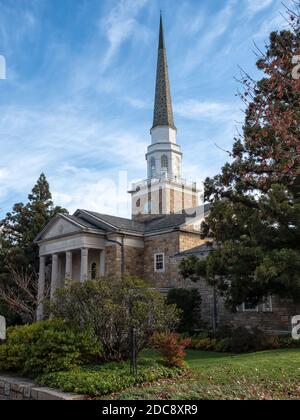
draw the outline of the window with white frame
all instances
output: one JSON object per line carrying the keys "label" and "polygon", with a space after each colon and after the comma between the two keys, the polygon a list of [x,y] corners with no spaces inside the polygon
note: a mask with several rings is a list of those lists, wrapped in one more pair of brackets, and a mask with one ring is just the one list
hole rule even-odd
{"label": "window with white frame", "polygon": [[258,312],[258,305],[253,304],[249,303],[243,303],[243,312]]}
{"label": "window with white frame", "polygon": [[154,266],[155,272],[164,272],[164,254],[162,253],[158,253],[154,255]]}
{"label": "window with white frame", "polygon": [[271,312],[273,311],[272,302],[272,296],[269,296],[269,297],[265,299],[263,304],[257,305],[256,305],[249,303],[242,303],[244,304],[238,306],[237,309],[238,312]]}
{"label": "window with white frame", "polygon": [[244,303],[238,306],[237,307],[237,312],[258,312],[259,307],[256,305],[248,303]]}

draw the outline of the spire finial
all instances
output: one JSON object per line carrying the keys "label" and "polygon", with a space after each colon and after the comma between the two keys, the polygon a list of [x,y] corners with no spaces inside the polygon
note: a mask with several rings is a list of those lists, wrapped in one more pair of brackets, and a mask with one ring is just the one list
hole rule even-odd
{"label": "spire finial", "polygon": [[159,33],[160,31],[159,38],[159,49],[165,49],[164,32],[163,24],[162,11],[160,11],[160,29]]}

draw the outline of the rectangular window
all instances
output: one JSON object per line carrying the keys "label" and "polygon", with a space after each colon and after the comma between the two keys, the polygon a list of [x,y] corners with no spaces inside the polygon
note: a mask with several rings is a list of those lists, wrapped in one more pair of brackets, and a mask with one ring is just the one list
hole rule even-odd
{"label": "rectangular window", "polygon": [[272,304],[272,298],[270,295],[265,301],[264,303],[259,305],[255,305],[248,303],[244,303],[241,305],[237,307],[237,312],[271,312],[273,311]]}
{"label": "rectangular window", "polygon": [[243,312],[258,312],[258,305],[254,305],[249,303],[244,303],[243,306]]}
{"label": "rectangular window", "polygon": [[155,272],[164,272],[164,255],[163,253],[159,253],[154,255],[154,264]]}

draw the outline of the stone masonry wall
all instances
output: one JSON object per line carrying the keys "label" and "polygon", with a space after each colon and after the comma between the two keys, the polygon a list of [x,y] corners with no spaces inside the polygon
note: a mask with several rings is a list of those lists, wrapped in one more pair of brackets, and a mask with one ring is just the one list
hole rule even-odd
{"label": "stone masonry wall", "polygon": [[179,252],[183,252],[187,250],[191,249],[204,244],[208,241],[206,240],[201,239],[199,232],[195,234],[193,230],[190,231],[192,232],[182,232],[180,233]]}
{"label": "stone masonry wall", "polygon": [[57,390],[44,387],[40,387],[31,381],[30,380],[10,375],[6,375],[0,374],[0,399],[4,398],[10,400],[83,400],[87,398],[83,395],[80,395],[72,393],[64,393]]}
{"label": "stone masonry wall", "polygon": [[[297,305],[288,300],[281,299],[275,296],[272,297],[272,311],[264,311],[263,305],[258,305],[258,311],[251,311],[243,312],[241,311],[234,313],[226,309],[223,298],[217,296],[217,319],[218,329],[227,326],[231,328],[245,327],[253,329],[258,328],[270,333],[277,334],[289,333],[291,330],[291,318],[296,315],[300,315],[300,305]],[[184,279],[179,276],[178,278],[177,287],[190,288],[197,288],[202,299],[201,310],[201,319],[208,329],[213,327],[214,307],[213,288],[206,283],[205,279],[201,279],[199,282],[195,283]],[[177,268],[180,262],[180,258],[177,258],[175,264]]]}
{"label": "stone masonry wall", "polygon": [[120,276],[121,274],[121,250],[119,245],[113,245],[111,246],[107,246],[105,249],[105,271],[106,275],[110,275],[111,274]]}
{"label": "stone masonry wall", "polygon": [[[167,234],[159,235],[147,238],[145,238],[144,259],[144,278],[158,288],[173,287],[176,285],[176,278],[173,278],[174,269],[172,271],[172,265],[173,263],[172,258],[175,254],[179,252],[179,232],[173,232]],[[154,253],[164,253],[165,259],[165,270],[163,273],[159,273],[155,272],[154,267]]]}
{"label": "stone masonry wall", "polygon": [[[124,246],[124,275],[130,275],[142,278],[144,277],[144,252],[143,248],[140,248],[128,246]],[[121,250],[121,246],[117,244],[116,245],[105,247],[105,259],[106,275],[112,274],[119,276],[121,275],[121,263],[122,259]]]}
{"label": "stone masonry wall", "polygon": [[125,274],[128,275],[134,276],[139,278],[142,279],[144,278],[144,249],[135,247],[125,246]]}

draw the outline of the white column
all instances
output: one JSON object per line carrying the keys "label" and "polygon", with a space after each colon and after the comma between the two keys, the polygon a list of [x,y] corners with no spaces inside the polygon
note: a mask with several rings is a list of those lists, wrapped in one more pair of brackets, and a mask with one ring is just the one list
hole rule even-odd
{"label": "white column", "polygon": [[88,249],[81,249],[81,272],[80,281],[83,282],[87,280],[88,278]]}
{"label": "white column", "polygon": [[66,252],[66,269],[65,276],[66,280],[71,280],[72,278],[72,252]]}
{"label": "white column", "polygon": [[45,293],[45,275],[46,275],[45,271],[46,261],[46,257],[42,256],[43,257],[40,257],[39,273],[38,290],[38,299],[37,316],[37,320],[39,321],[43,319],[43,304],[42,302],[45,297],[44,295]]}
{"label": "white column", "polygon": [[58,256],[57,254],[53,254],[52,257],[52,264],[51,283],[51,298],[52,300],[58,287],[58,281],[59,277],[58,272]]}
{"label": "white column", "polygon": [[101,250],[100,251],[100,276],[105,276],[105,249]]}

